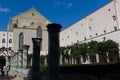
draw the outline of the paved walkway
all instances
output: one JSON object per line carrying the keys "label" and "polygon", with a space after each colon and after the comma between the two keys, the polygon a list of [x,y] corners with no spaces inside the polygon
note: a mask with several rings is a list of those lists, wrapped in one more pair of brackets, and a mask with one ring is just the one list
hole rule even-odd
{"label": "paved walkway", "polygon": [[0,72],[0,80],[18,80],[17,77],[13,76],[14,75],[10,72],[9,72],[7,77],[7,75],[3,76],[2,76]]}

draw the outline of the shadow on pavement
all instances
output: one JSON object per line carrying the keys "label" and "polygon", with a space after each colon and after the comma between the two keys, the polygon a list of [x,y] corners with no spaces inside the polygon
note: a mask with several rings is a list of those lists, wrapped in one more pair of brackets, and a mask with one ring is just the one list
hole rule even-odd
{"label": "shadow on pavement", "polygon": [[0,80],[16,80],[18,79],[14,76],[12,76],[12,73],[9,73],[7,77],[7,75],[4,75],[4,76],[0,74]]}

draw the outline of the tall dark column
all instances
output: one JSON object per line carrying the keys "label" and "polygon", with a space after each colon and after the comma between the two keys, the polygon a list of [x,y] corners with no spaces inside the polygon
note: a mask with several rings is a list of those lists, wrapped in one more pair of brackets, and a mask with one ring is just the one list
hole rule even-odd
{"label": "tall dark column", "polygon": [[49,44],[48,59],[48,76],[49,80],[59,80],[59,54],[60,56],[59,47],[59,34],[61,27],[61,25],[57,24],[53,23],[55,24],[48,24],[47,26],[48,30]]}
{"label": "tall dark column", "polygon": [[40,49],[41,45],[40,47],[42,39],[40,38],[32,38],[33,46],[33,50],[32,63],[32,80],[40,80],[40,73],[39,75],[40,69]]}

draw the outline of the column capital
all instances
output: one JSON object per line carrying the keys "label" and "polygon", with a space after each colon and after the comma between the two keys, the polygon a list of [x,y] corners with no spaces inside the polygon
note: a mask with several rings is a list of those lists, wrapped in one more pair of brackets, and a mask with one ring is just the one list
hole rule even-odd
{"label": "column capital", "polygon": [[29,45],[26,44],[22,46],[23,49],[27,49],[28,50],[29,49]]}
{"label": "column capital", "polygon": [[40,43],[42,39],[43,38],[32,38],[32,42],[34,43],[35,42]]}
{"label": "column capital", "polygon": [[23,50],[24,49],[19,49],[18,52],[22,52]]}
{"label": "column capital", "polygon": [[16,55],[20,53],[16,52],[15,55]]}
{"label": "column capital", "polygon": [[48,31],[56,32],[60,32],[60,29],[63,27],[61,25],[56,23],[51,23],[53,24],[49,24],[47,25]]}

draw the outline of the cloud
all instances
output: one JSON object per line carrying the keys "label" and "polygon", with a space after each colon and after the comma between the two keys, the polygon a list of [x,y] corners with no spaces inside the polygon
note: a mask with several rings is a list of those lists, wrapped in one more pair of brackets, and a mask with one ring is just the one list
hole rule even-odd
{"label": "cloud", "polygon": [[67,8],[71,8],[73,5],[73,3],[69,2],[56,2],[54,3],[55,7],[60,7],[61,6]]}
{"label": "cloud", "polygon": [[67,3],[66,8],[71,8],[73,5],[73,3]]}
{"label": "cloud", "polygon": [[1,7],[0,8],[0,12],[10,12],[11,10],[9,8]]}

